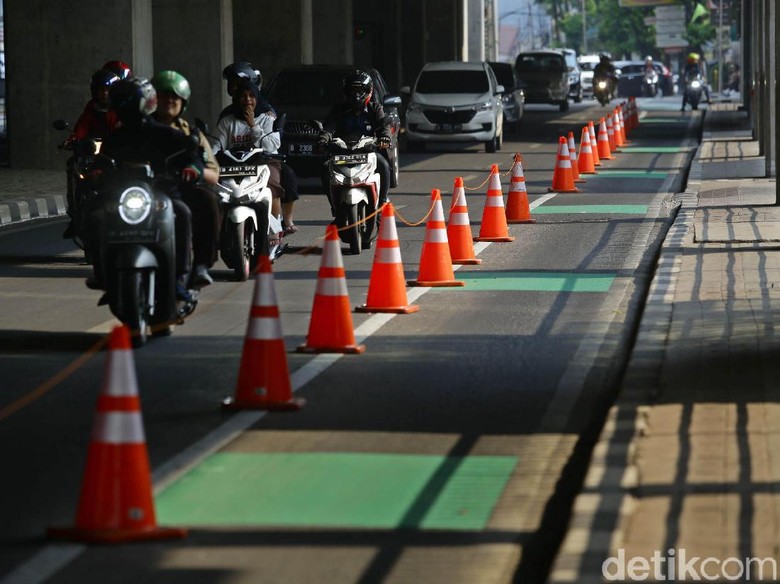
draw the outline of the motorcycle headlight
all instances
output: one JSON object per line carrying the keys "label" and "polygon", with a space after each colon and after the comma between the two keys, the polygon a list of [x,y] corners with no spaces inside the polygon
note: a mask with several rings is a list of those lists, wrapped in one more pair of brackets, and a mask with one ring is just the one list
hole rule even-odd
{"label": "motorcycle headlight", "polygon": [[601,80],[601,81],[598,82],[598,88],[601,89],[606,89],[607,85],[606,81]]}
{"label": "motorcycle headlight", "polygon": [[135,225],[141,222],[147,218],[151,210],[152,202],[152,198],[149,192],[144,189],[137,187],[130,187],[123,192],[120,197],[118,210],[121,217],[126,223]]}
{"label": "motorcycle headlight", "polygon": [[691,87],[695,89],[698,89],[700,86],[701,88],[701,82],[697,81],[699,80],[695,80],[691,83]]}
{"label": "motorcycle headlight", "polygon": [[492,110],[494,105],[492,101],[486,101],[475,105],[474,109],[478,112],[483,111],[487,111]]}

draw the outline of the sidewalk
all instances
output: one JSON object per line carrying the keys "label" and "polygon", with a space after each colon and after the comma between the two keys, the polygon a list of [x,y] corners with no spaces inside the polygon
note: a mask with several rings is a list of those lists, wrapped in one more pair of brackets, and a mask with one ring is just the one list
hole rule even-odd
{"label": "sidewalk", "polygon": [[[705,115],[703,140],[689,174],[688,190],[680,195],[681,209],[664,243],[621,391],[595,448],[584,488],[576,501],[568,533],[554,565],[549,582],[602,582],[602,565],[609,557],[609,581],[653,581],[692,580],[773,581],[780,573],[772,568],[780,553],[780,341],[775,332],[774,318],[780,315],[780,206],[775,207],[776,180],[761,178],[765,171],[745,115],[731,103],[713,104]],[[764,565],[747,558],[770,559]]]}
{"label": "sidewalk", "polygon": [[22,170],[4,168],[0,169],[0,226],[16,222],[39,218],[62,215],[66,214],[66,203],[65,164],[63,158],[63,168],[59,170],[42,170],[36,169]]}

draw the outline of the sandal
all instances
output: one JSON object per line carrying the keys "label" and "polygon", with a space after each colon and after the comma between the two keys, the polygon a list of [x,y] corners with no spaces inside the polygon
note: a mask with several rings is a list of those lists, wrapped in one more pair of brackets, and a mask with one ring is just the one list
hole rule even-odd
{"label": "sandal", "polygon": [[299,229],[295,224],[291,223],[291,224],[284,226],[284,230],[283,231],[285,235],[290,235],[298,232],[300,230]]}

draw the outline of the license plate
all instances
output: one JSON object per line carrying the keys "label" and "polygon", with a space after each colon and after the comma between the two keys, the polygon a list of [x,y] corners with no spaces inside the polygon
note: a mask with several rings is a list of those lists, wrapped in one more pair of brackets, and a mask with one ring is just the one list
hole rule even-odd
{"label": "license plate", "polygon": [[357,153],[359,154],[338,155],[334,155],[333,160],[334,164],[338,165],[351,164],[364,164],[368,162],[368,154],[364,153]]}
{"label": "license plate", "polygon": [[314,154],[314,143],[300,143],[302,144],[291,143],[289,146],[289,154],[292,155],[305,156],[309,156]]}
{"label": "license plate", "polygon": [[459,124],[438,124],[436,129],[440,132],[447,133],[452,133],[461,131],[463,125]]}
{"label": "license plate", "polygon": [[109,243],[120,243],[143,242],[156,242],[158,238],[158,231],[155,229],[136,229],[132,230],[108,230],[106,234]]}
{"label": "license plate", "polygon": [[257,165],[233,165],[231,166],[224,166],[220,168],[220,176],[225,177],[252,176],[257,174]]}

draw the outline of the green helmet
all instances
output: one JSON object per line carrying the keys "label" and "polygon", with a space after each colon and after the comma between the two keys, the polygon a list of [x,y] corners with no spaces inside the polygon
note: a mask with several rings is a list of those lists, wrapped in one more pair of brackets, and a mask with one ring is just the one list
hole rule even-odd
{"label": "green helmet", "polygon": [[189,83],[185,77],[176,71],[168,70],[158,72],[150,81],[158,93],[164,92],[173,93],[183,100],[182,114],[186,108],[187,103],[191,95],[191,89]]}

